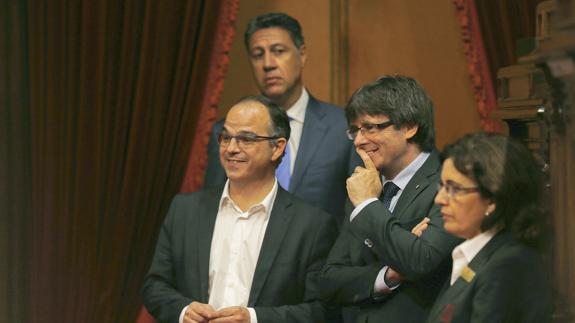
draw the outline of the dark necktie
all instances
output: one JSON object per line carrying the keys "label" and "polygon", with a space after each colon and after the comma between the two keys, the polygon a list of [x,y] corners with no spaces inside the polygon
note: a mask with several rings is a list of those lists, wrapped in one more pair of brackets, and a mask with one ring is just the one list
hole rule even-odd
{"label": "dark necktie", "polygon": [[391,200],[396,194],[398,192],[400,188],[395,184],[393,182],[389,181],[384,185],[383,192],[381,198],[382,201],[384,205],[387,209],[390,209]]}

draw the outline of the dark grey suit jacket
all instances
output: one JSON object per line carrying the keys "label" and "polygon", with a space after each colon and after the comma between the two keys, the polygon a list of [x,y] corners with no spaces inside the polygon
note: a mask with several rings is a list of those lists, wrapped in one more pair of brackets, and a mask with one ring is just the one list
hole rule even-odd
{"label": "dark grey suit jacket", "polygon": [[[335,216],[340,223],[344,220],[344,206],[347,194],[345,181],[354,169],[361,161],[354,148],[352,143],[346,136],[347,123],[343,110],[337,107],[317,100],[310,95],[300,142],[292,175],[289,191],[314,206],[318,207]],[[218,186],[225,182],[226,176],[219,160],[219,149],[216,136],[222,131],[224,121],[222,120],[215,124],[212,130],[208,146],[208,163],[205,175],[204,187]]]}
{"label": "dark grey suit jacket", "polygon": [[[364,208],[350,224],[348,218],[340,235],[328,258],[322,274],[322,291],[324,299],[340,304],[357,305],[361,308],[357,322],[421,322],[425,320],[426,315],[450,270],[450,251],[461,241],[443,231],[443,223],[438,206],[434,204],[440,173],[440,164],[437,151],[433,151],[427,160],[411,179],[399,199],[392,214],[383,205],[380,201],[373,202]],[[403,274],[409,281],[404,282],[390,294],[378,295],[373,294],[374,283],[379,272],[385,264]],[[409,231],[426,216],[432,220],[420,239]]]}
{"label": "dark grey suit jacket", "polygon": [[475,272],[474,278],[469,282],[460,276],[451,287],[447,281],[445,287],[431,310],[428,322],[525,322],[540,323],[550,322],[552,309],[550,290],[550,285],[545,273],[540,257],[532,250],[522,245],[512,238],[511,234],[507,232],[500,232],[484,246],[468,266]]}
{"label": "dark grey suit jacket", "polygon": [[[324,322],[325,308],[319,301],[318,276],[330,249],[337,236],[337,223],[332,216],[318,209],[309,206],[279,187],[270,217],[256,267],[251,289],[248,306],[254,308],[259,322]],[[153,260],[142,289],[144,303],[149,312],[160,322],[177,322],[182,309],[193,301],[208,303],[208,275],[211,240],[223,187],[204,190],[190,194],[180,194],[175,197],[161,229]]]}

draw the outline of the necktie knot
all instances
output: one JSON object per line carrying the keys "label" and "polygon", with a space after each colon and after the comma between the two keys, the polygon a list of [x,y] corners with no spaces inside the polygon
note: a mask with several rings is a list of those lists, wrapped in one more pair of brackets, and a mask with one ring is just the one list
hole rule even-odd
{"label": "necktie knot", "polygon": [[389,181],[384,186],[382,196],[382,201],[385,207],[388,209],[390,208],[392,198],[396,195],[400,188],[395,184],[393,182]]}

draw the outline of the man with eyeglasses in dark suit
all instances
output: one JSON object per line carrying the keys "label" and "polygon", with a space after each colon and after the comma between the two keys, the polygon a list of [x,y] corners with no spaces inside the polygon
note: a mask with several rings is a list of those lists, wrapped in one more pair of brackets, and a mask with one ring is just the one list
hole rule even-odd
{"label": "man with eyeglasses in dark suit", "polygon": [[[423,88],[412,78],[401,76],[385,76],[360,88],[352,96],[345,109],[349,125],[348,134],[364,163],[364,167],[357,167],[347,182],[347,190],[353,209],[329,257],[322,273],[323,296],[329,301],[345,305],[355,305],[361,307],[357,322],[423,322],[449,270],[450,252],[459,240],[443,231],[443,223],[438,207],[434,205],[440,173],[440,163],[438,153],[435,148],[435,134],[433,118],[433,104]],[[421,220],[427,228],[420,237],[410,232]]]}
{"label": "man with eyeglasses in dark suit", "polygon": [[195,193],[176,195],[161,230],[151,267],[146,277],[142,290],[145,307],[160,322],[226,322],[261,323],[326,322],[326,309],[320,301],[318,278],[326,257],[338,234],[338,225],[334,217],[319,209],[308,205],[280,187],[275,177],[275,169],[281,161],[290,133],[289,120],[284,110],[265,97],[251,96],[241,100],[228,111],[219,139],[219,156],[228,178],[222,186],[207,188]]}

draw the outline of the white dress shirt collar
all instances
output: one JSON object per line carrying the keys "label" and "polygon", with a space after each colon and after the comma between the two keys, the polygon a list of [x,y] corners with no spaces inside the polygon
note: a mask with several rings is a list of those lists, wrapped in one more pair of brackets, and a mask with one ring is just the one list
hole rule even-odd
{"label": "white dress shirt collar", "polygon": [[389,181],[393,181],[393,183],[399,187],[401,191],[403,191],[412,178],[425,162],[430,155],[430,153],[426,152],[421,152],[413,161],[398,174],[394,178],[389,180],[382,176],[382,181],[383,185]]}
{"label": "white dress shirt collar", "polygon": [[393,211],[401,195],[412,178],[415,174],[422,166],[430,155],[430,153],[426,152],[421,152],[413,161],[398,174],[392,179],[388,180],[382,175],[382,185],[386,185],[385,184],[390,181],[394,181],[392,182],[399,187],[399,191],[396,194],[392,199],[390,205],[390,211],[394,212]]}
{"label": "white dress shirt collar", "polygon": [[286,111],[291,120],[293,120],[303,124],[305,118],[306,108],[308,104],[309,100],[309,95],[306,89],[304,87],[300,96],[296,102],[290,107]]}
{"label": "white dress shirt collar", "polygon": [[226,182],[222,194],[219,205],[219,213],[223,207],[229,205],[240,214],[242,213],[251,214],[257,211],[262,207],[266,215],[266,220],[270,216],[278,190],[278,186],[277,179],[274,178],[274,184],[272,188],[268,194],[264,198],[261,202],[253,205],[244,213],[235,203],[229,194],[229,178]]}
{"label": "white dress shirt collar", "polygon": [[452,254],[453,264],[450,283],[452,286],[454,283],[461,274],[462,270],[470,263],[484,246],[494,237],[497,232],[497,228],[492,228],[492,229],[485,231],[474,237],[470,239],[466,240],[453,249]]}

